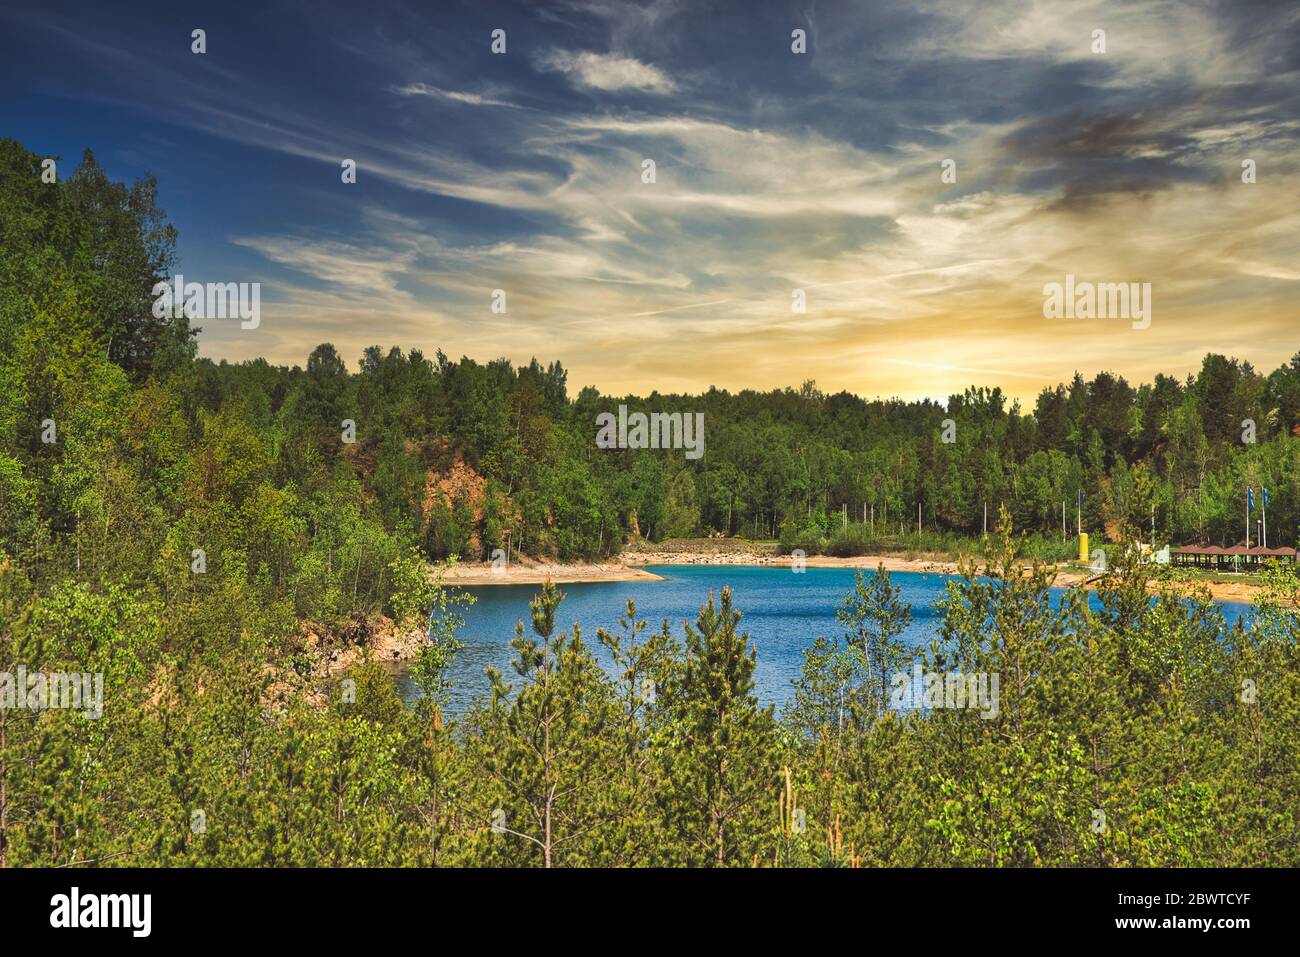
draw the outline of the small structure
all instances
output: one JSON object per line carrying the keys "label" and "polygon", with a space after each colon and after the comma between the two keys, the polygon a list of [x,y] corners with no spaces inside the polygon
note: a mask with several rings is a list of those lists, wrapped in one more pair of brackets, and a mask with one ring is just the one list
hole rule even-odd
{"label": "small structure", "polygon": [[1258,546],[1248,548],[1243,545],[1228,547],[1188,545],[1172,549],[1171,557],[1173,566],[1194,567],[1217,571],[1227,570],[1258,569],[1266,560],[1276,560],[1297,562],[1299,554],[1295,548],[1266,548]]}

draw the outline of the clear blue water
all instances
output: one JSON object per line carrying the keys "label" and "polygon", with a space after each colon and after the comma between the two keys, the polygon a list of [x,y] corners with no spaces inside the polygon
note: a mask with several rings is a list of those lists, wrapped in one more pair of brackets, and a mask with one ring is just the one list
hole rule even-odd
{"label": "clear blue water", "polygon": [[[579,623],[585,641],[607,666],[610,661],[595,636],[599,626],[615,632],[629,597],[636,602],[638,615],[656,630],[665,618],[680,641],[684,621],[693,623],[710,590],[732,587],[734,607],[742,612],[741,629],[747,632],[757,652],[756,689],[761,700],[782,705],[791,694],[791,681],[802,668],[803,652],[817,636],[843,633],[834,613],[853,586],[854,568],[808,568],[798,575],[781,566],[658,566],[649,570],[664,577],[663,581],[570,584],[559,586],[565,597],[557,617],[557,628],[567,630]],[[462,713],[474,697],[486,693],[485,665],[495,665],[509,680],[515,675],[509,664],[514,654],[510,645],[517,620],[529,625],[528,603],[540,585],[503,585],[464,589],[478,599],[464,614],[466,621],[458,636],[465,644],[454,669],[455,690],[450,710]],[[937,633],[938,615],[933,606],[951,576],[893,571],[891,581],[902,590],[902,599],[911,605],[912,624],[902,638],[912,646],[924,645]],[[1222,602],[1229,624],[1250,611],[1250,605]],[[403,669],[396,673],[403,694],[409,698],[415,693]],[[1099,607],[1094,593],[1089,598]]]}

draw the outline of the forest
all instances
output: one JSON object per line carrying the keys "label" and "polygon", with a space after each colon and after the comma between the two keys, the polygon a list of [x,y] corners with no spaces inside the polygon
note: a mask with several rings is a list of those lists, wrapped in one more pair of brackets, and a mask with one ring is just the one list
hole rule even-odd
{"label": "forest", "polygon": [[[996,388],[970,388],[942,404],[822,394],[812,380],[782,391],[610,397],[584,386],[573,397],[561,362],[516,364],[504,357],[485,362],[370,346],[353,370],[331,344],[318,345],[300,368],[196,359],[192,324],[153,317],[149,289],[178,266],[175,233],[155,205],[156,185],[147,180],[128,188],[109,182],[90,155],[65,185],[42,184],[35,156],[4,142],[4,275],[0,333],[8,357],[47,341],[45,326],[55,324],[92,376],[84,407],[114,408],[113,389],[147,397],[135,428],[149,433],[155,470],[140,477],[173,510],[182,483],[181,451],[211,473],[218,465],[242,494],[275,496],[283,515],[313,525],[318,488],[339,482],[360,484],[369,519],[415,540],[427,559],[484,559],[497,549],[568,560],[614,555],[630,538],[661,539],[718,533],[806,542],[816,549],[855,538],[845,521],[884,531],[921,529],[977,538],[1004,503],[1019,529],[1061,538],[1063,503],[1070,536],[1078,519],[1096,535],[1130,522],[1169,542],[1229,545],[1244,538],[1245,488],[1270,489],[1270,545],[1295,545],[1300,499],[1292,477],[1300,466],[1300,354],[1266,375],[1235,359],[1210,354],[1187,380],[1163,375],[1135,387],[1107,371],[1042,390],[1032,410],[1023,410]],[[40,446],[41,423],[59,412],[59,397],[47,390],[60,371],[49,367],[6,382],[11,456],[25,448],[54,479],[91,467],[68,445]],[[622,405],[634,411],[702,414],[707,434],[703,457],[693,461],[678,450],[598,448],[597,417]],[[80,486],[45,498],[48,532],[94,542]],[[356,442],[341,441],[344,420],[355,422]],[[84,353],[91,342],[103,349],[103,363]],[[20,548],[40,547],[19,531]]]}
{"label": "forest", "polygon": [[[780,391],[634,397],[571,389],[563,365],[367,348],[354,371],[332,345],[320,344],[300,367],[201,360],[191,323],[153,316],[150,290],[180,265],[155,182],[113,183],[89,153],[66,181],[43,183],[39,156],[6,139],[0,142],[0,667],[103,674],[103,716],[52,708],[0,707],[0,866],[420,865],[614,866],[1289,865],[1300,864],[1300,675],[1295,571],[1271,567],[1250,629],[1226,621],[1205,593],[1181,591],[1124,545],[1142,535],[1225,544],[1241,535],[1246,486],[1269,488],[1271,545],[1296,543],[1300,354],[1267,376],[1234,359],[1209,354],[1196,375],[1133,386],[1105,371],[1044,391],[1027,411],[995,389],[971,389],[942,405],[822,394],[812,382]],[[626,542],[718,533],[834,547],[848,529],[915,522],[918,504],[924,528],[960,536],[989,573],[969,561],[942,601],[939,637],[921,650],[897,640],[907,610],[884,569],[860,577],[839,610],[840,635],[811,636],[792,704],[778,713],[753,693],[754,650],[728,590],[706,598],[695,624],[680,631],[637,617],[557,631],[558,588],[542,587],[515,638],[516,667],[463,717],[444,709],[466,598],[439,581],[438,563],[509,553],[574,560],[616,554]],[[1049,568],[1022,555],[1035,538],[1054,538],[1082,492],[1082,523],[1119,544],[1096,609],[1078,591],[1054,602]],[[963,710],[897,711],[885,706],[884,678],[919,659],[929,668],[1001,675],[998,719]],[[307,625],[365,653],[369,621],[428,631],[414,669],[422,697],[408,708],[378,661],[323,675]],[[672,450],[596,448],[596,416],[617,408],[703,414],[708,440],[698,462]],[[597,643],[617,662],[612,672],[596,663]]]}

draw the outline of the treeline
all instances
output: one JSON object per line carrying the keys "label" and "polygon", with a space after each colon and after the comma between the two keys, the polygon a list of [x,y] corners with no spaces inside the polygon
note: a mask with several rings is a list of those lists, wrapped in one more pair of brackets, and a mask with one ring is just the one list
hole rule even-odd
{"label": "treeline", "polygon": [[[40,159],[10,140],[0,143],[0,344],[9,360],[5,402],[4,528],[29,565],[41,562],[52,539],[69,540],[93,564],[112,539],[104,511],[113,495],[157,506],[152,517],[170,526],[196,499],[236,503],[265,527],[256,536],[282,555],[267,568],[279,588],[300,571],[287,555],[304,554],[321,534],[367,522],[418,547],[426,558],[486,559],[494,552],[591,559],[617,552],[626,541],[724,533],[843,552],[888,546],[888,537],[914,534],[979,535],[1004,503],[1019,528],[1051,538],[1073,533],[1080,493],[1084,528],[1108,540],[1125,521],[1162,541],[1228,544],[1244,538],[1245,487],[1268,488],[1270,544],[1295,544],[1300,492],[1290,477],[1300,468],[1300,355],[1265,377],[1243,362],[1211,354],[1186,382],[1164,375],[1136,388],[1107,372],[1042,391],[1030,413],[995,389],[969,389],[946,403],[865,400],[847,393],[825,396],[809,381],[797,390],[614,398],[587,386],[571,398],[563,366],[460,359],[369,347],[354,373],[332,345],[317,346],[303,368],[198,360],[186,321],[153,318],[149,291],[176,266],[175,241],[149,179],[129,188],[110,182],[89,153],[65,183],[42,183]],[[596,417],[624,403],[633,411],[703,412],[705,455],[694,462],[677,450],[596,448]],[[110,441],[115,424],[93,420],[96,413],[127,420],[145,468],[129,470],[140,490],[106,489],[109,473],[88,458]],[[133,515],[153,549],[162,526]],[[41,442],[51,418],[67,441]],[[355,443],[345,441],[345,422],[354,423]],[[366,569],[383,563],[347,554]]]}
{"label": "treeline", "polygon": [[[1268,488],[1270,544],[1295,544],[1300,495],[1290,477],[1300,466],[1300,447],[1291,434],[1300,422],[1300,355],[1265,378],[1247,364],[1210,354],[1197,375],[1183,382],[1164,376],[1136,389],[1108,373],[1044,391],[1027,415],[996,390],[970,389],[941,406],[932,402],[867,401],[846,393],[826,397],[808,382],[799,390],[612,398],[587,387],[570,401],[561,365],[487,363],[368,348],[355,375],[328,344],[314,351],[305,370],[197,362],[199,404],[212,412],[234,402],[256,410],[249,424],[282,449],[311,443],[323,464],[346,457],[375,496],[387,523],[412,528],[429,557],[485,558],[495,549],[571,558],[607,555],[635,534],[654,539],[718,533],[797,541],[816,548],[852,521],[876,537],[916,531],[980,534],[1005,503],[1019,527],[1052,536],[1073,535],[1080,492],[1084,527],[1109,540],[1125,521],[1164,541],[1231,544],[1244,537],[1245,487]],[[597,449],[595,418],[622,405],[637,410],[704,412],[706,452],[694,463],[675,450]],[[444,477],[462,462],[473,481],[430,492],[429,475]],[[350,455],[338,439],[344,418],[357,421],[359,451]]]}

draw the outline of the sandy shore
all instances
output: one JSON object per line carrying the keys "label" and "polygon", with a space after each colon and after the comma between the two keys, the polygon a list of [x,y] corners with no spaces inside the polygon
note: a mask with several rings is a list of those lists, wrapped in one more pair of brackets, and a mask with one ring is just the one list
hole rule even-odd
{"label": "sandy shore", "polygon": [[[453,585],[541,584],[549,579],[557,583],[643,581],[662,580],[662,576],[647,570],[646,566],[685,565],[791,567],[791,556],[777,554],[775,548],[747,543],[725,542],[714,548],[696,546],[688,550],[657,549],[645,546],[623,553],[618,559],[603,563],[513,563],[506,570],[495,569],[488,563],[460,563],[445,572],[443,581]],[[814,568],[851,568],[872,571],[883,564],[887,570],[952,575],[959,573],[957,563],[943,556],[912,556],[886,555],[842,557],[815,555],[804,558],[805,567]],[[1259,585],[1242,581],[1204,582],[1215,600],[1250,603],[1259,591]],[[1090,574],[1062,565],[1057,567],[1056,586],[1095,588]]]}
{"label": "sandy shore", "polygon": [[[592,582],[657,581],[664,577],[647,570],[646,566],[665,565],[715,565],[791,567],[791,556],[777,554],[774,547],[755,546],[735,547],[733,543],[720,544],[715,548],[693,548],[689,550],[662,550],[646,548],[625,552],[616,559],[601,563],[572,563],[516,561],[503,568],[484,562],[460,562],[442,572],[442,580],[448,584],[462,586],[540,584],[549,579],[558,584]],[[887,555],[844,558],[825,556],[809,556],[804,559],[805,567],[859,568],[871,571],[883,564],[887,570],[955,574],[958,568],[955,562],[935,557],[905,557]]]}
{"label": "sandy shore", "polygon": [[[1240,581],[1214,581],[1201,580],[1187,583],[1187,594],[1195,587],[1206,586],[1213,600],[1248,604],[1252,603],[1261,590],[1261,586],[1250,582]],[[1091,574],[1071,570],[1059,570],[1054,583],[1057,587],[1081,587],[1091,590],[1097,590]],[[1158,589],[1153,585],[1148,589],[1154,593]]]}
{"label": "sandy shore", "polygon": [[[664,577],[647,570],[646,566],[667,565],[769,566],[791,567],[791,557],[762,550],[730,550],[714,553],[660,551],[627,552],[617,560],[601,563],[564,563],[516,562],[503,569],[494,567],[489,563],[457,563],[442,573],[442,580],[449,585],[466,586],[540,584],[549,579],[558,584],[591,582],[658,581]],[[827,556],[809,556],[804,560],[806,567],[859,568],[872,571],[882,564],[890,571],[928,572],[942,574],[955,574],[958,570],[955,562],[935,558],[887,556],[842,558]]]}
{"label": "sandy shore", "polygon": [[549,579],[558,584],[587,582],[652,581],[664,580],[660,576],[634,566],[615,561],[604,563],[512,563],[504,568],[495,568],[489,563],[459,563],[446,570],[441,577],[444,583],[461,586],[541,584]]}
{"label": "sandy shore", "polygon": [[[648,551],[626,554],[622,557],[628,565],[734,565],[792,567],[793,559],[789,555],[761,552],[730,552],[715,554],[703,554]],[[936,557],[920,557],[906,558],[894,555],[842,557],[815,555],[803,558],[805,567],[875,569],[881,565],[890,571],[926,572],[942,574],[954,574],[958,571],[956,562]]]}

